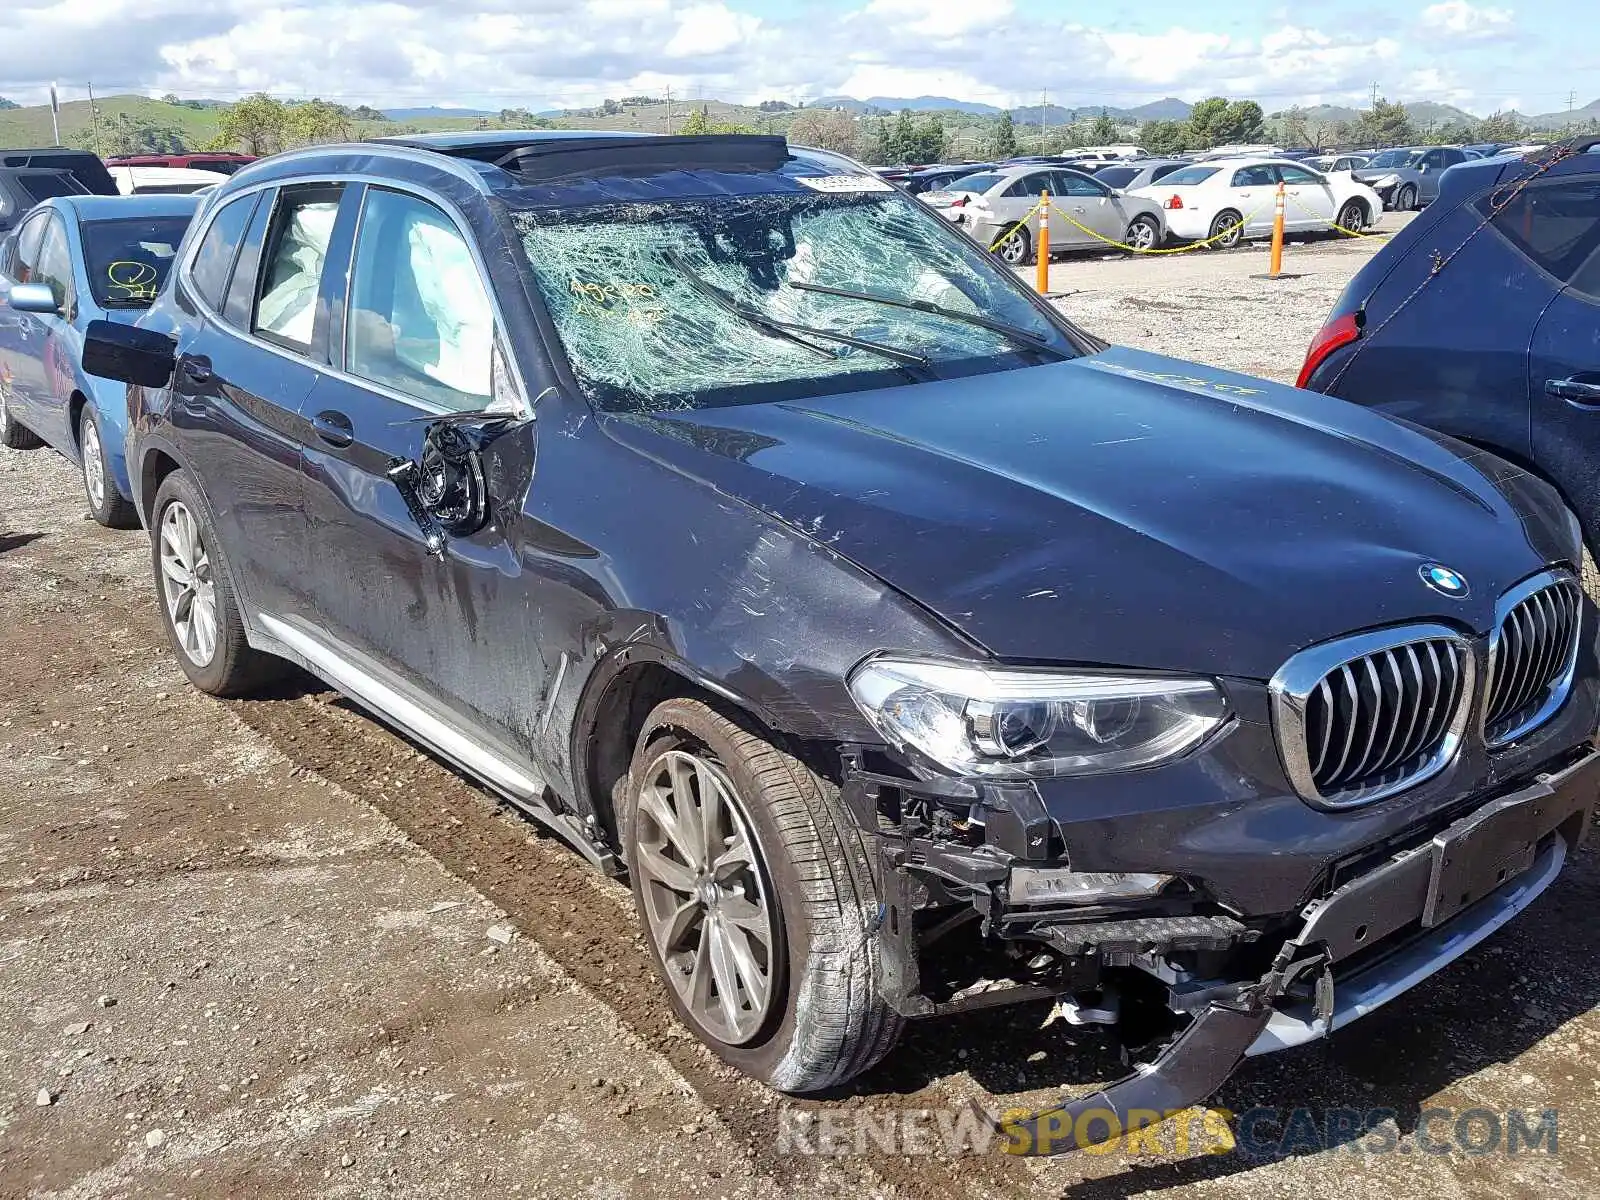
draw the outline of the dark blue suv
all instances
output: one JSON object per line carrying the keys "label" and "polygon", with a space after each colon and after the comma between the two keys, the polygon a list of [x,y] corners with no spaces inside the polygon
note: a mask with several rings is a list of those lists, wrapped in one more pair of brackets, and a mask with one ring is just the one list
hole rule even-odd
{"label": "dark blue suv", "polygon": [[1351,281],[1309,350],[1299,385],[1385,411],[1492,451],[1553,482],[1581,518],[1590,550],[1600,550],[1600,300],[1600,138],[1589,138],[1528,158],[1499,158],[1465,163],[1444,173],[1439,199],[1394,237]]}
{"label": "dark blue suv", "polygon": [[677,1016],[729,1064],[788,1092],[829,1088],[881,1059],[906,1020],[1058,996],[1077,1020],[1118,1025],[1161,1051],[1151,1066],[1087,1100],[1012,1126],[1016,1148],[1045,1153],[1108,1137],[1132,1111],[1179,1109],[1214,1089],[1242,1058],[1312,1041],[1398,996],[1516,915],[1555,878],[1597,798],[1595,616],[1578,587],[1579,531],[1551,488],[1526,474],[1365,410],[1266,382],[1100,343],[1065,320],[972,240],[855,162],[769,138],[505,133],[309,149],[268,158],[236,173],[207,202],[156,305],[138,327],[102,323],[88,339],[94,370],[131,384],[128,465],[168,636],[189,679],[209,693],[243,694],[289,661],[309,669],[632,882],[645,946]]}

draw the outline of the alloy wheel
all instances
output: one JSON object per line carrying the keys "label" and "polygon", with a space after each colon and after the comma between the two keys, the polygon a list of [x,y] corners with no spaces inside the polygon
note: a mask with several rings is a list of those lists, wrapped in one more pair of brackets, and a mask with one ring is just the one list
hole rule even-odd
{"label": "alloy wheel", "polygon": [[105,471],[96,421],[89,420],[84,423],[81,451],[86,490],[91,503],[97,512],[104,507],[106,491]]}
{"label": "alloy wheel", "polygon": [[1359,233],[1363,230],[1365,222],[1365,212],[1361,205],[1352,202],[1343,209],[1337,222],[1339,226],[1354,233]]}
{"label": "alloy wheel", "polygon": [[167,506],[161,521],[159,554],[162,590],[172,628],[186,657],[197,667],[208,666],[217,652],[217,606],[210,558],[203,541],[197,519],[183,502],[175,500]]}
{"label": "alloy wheel", "polygon": [[1137,250],[1147,250],[1153,248],[1155,241],[1155,229],[1147,220],[1137,219],[1129,225],[1125,238],[1126,243]]}
{"label": "alloy wheel", "polygon": [[776,940],[772,905],[751,821],[729,777],[718,764],[695,753],[671,749],[649,764],[638,800],[634,850],[646,924],[666,974],[683,1007],[708,1035],[728,1045],[746,1044],[759,1034],[774,1004]]}
{"label": "alloy wheel", "polygon": [[1000,245],[999,252],[1001,259],[1009,265],[1015,266],[1023,264],[1027,256],[1027,236],[1019,230],[1015,232]]}

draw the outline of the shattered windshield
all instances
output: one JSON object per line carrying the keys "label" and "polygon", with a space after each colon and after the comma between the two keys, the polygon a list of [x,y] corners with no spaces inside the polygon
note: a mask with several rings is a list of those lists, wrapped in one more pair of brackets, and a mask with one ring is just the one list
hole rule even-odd
{"label": "shattered windshield", "polygon": [[1368,168],[1400,168],[1413,165],[1422,157],[1423,151],[1405,150],[1389,150],[1379,154],[1366,164]]}
{"label": "shattered windshield", "polygon": [[535,277],[581,386],[596,405],[609,411],[656,411],[805,397],[1010,369],[1077,356],[1077,349],[986,256],[894,192],[850,194],[784,194],[619,203],[523,210],[513,215]]}

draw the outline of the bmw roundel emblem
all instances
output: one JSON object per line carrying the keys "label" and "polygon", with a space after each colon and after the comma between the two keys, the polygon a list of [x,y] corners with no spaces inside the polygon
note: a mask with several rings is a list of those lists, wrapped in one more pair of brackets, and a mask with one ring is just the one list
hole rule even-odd
{"label": "bmw roundel emblem", "polygon": [[1437,563],[1424,563],[1419,570],[1420,576],[1426,585],[1437,592],[1454,599],[1463,599],[1469,595],[1470,589],[1466,579],[1456,571]]}

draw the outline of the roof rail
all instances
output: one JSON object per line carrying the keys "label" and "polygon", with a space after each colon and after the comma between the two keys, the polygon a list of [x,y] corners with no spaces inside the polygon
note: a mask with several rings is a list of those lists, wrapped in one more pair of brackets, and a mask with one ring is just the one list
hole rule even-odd
{"label": "roof rail", "polygon": [[522,142],[501,135],[475,139],[388,138],[385,142],[500,167],[526,180],[548,181],[565,177],[650,174],[671,170],[773,171],[784,165],[790,152],[783,136],[732,134],[712,135],[619,136],[615,135],[549,137],[534,133]]}

